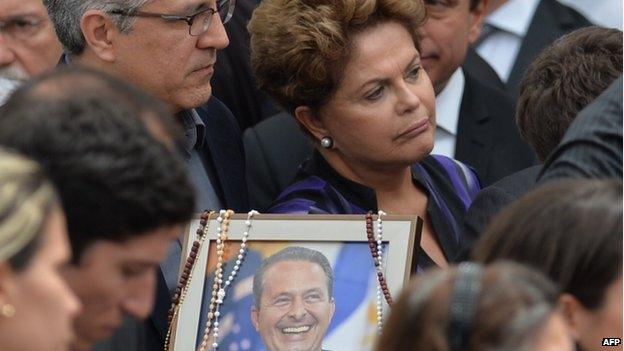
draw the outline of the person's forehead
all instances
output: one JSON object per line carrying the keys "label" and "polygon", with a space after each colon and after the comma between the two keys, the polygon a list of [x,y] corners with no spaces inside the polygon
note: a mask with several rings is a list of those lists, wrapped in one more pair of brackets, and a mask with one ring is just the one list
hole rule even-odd
{"label": "person's forehead", "polygon": [[285,261],[280,261],[273,264],[267,269],[264,275],[264,280],[265,284],[269,280],[281,280],[285,277],[297,277],[297,275],[302,274],[309,278],[315,277],[324,278],[325,274],[322,268],[318,263],[301,260],[289,260]]}
{"label": "person's forehead", "polygon": [[167,10],[173,12],[190,12],[198,8],[205,7],[208,5],[208,7],[216,7],[216,0],[153,0],[144,5],[156,9]]}
{"label": "person's forehead", "polygon": [[4,19],[8,17],[16,16],[21,15],[34,15],[47,16],[47,12],[41,0],[0,0],[0,19]]}
{"label": "person's forehead", "polygon": [[166,252],[173,241],[180,233],[180,226],[168,226],[158,228],[150,232],[120,241],[102,240],[98,240],[91,244],[82,256],[97,260],[102,257],[110,259],[114,258],[120,261],[126,261],[141,262],[147,264],[157,264]]}

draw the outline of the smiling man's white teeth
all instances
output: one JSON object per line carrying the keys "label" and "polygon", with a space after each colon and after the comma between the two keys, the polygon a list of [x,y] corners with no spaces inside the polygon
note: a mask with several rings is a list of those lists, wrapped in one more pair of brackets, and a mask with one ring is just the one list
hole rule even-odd
{"label": "smiling man's white teeth", "polygon": [[302,326],[298,327],[293,327],[283,328],[282,331],[284,333],[301,333],[310,330],[310,326]]}

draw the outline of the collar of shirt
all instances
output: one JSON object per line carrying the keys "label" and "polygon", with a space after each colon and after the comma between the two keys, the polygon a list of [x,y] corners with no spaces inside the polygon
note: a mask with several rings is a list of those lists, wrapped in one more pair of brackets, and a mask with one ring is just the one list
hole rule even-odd
{"label": "collar of shirt", "polygon": [[514,34],[520,38],[524,38],[529,27],[540,0],[510,0],[501,6],[492,13],[486,17],[485,23],[504,31]]}
{"label": "collar of shirt", "polygon": [[458,68],[452,75],[443,90],[437,95],[435,100],[436,112],[436,122],[438,127],[453,135],[457,135],[458,122],[462,98],[463,96],[465,81],[465,77],[462,69]]}
{"label": "collar of shirt", "polygon": [[195,109],[181,111],[178,115],[181,119],[182,125],[185,131],[185,139],[182,146],[187,155],[190,155],[192,151],[202,149],[205,135],[205,125],[204,123]]}

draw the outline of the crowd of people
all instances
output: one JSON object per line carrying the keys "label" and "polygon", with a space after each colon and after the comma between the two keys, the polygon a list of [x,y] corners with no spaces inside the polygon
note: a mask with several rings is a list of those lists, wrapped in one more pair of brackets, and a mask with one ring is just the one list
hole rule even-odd
{"label": "crowd of people", "polygon": [[[209,208],[287,214],[365,214],[370,211],[421,217],[424,223],[410,282],[399,292],[374,347],[378,351],[420,350],[424,351],[583,350],[622,349],[623,256],[622,161],[622,30],[597,26],[574,8],[553,0],[1,0],[0,11],[0,350],[150,351],[166,349],[170,301],[176,300],[182,250],[182,231],[194,214]],[[313,250],[293,246],[266,259],[253,277],[254,304],[248,314],[268,350],[322,351],[324,333],[334,314],[333,271],[326,257]],[[305,303],[273,302],[277,287],[288,279],[314,287],[290,298]],[[595,2],[596,14],[600,6],[621,8],[621,0]],[[315,270],[313,282],[296,272]],[[212,303],[207,294],[198,310]]]}

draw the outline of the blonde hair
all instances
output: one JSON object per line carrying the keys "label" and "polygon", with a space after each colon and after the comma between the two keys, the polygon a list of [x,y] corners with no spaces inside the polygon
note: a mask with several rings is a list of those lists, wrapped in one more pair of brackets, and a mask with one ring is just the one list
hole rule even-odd
{"label": "blonde hair", "polygon": [[50,208],[57,200],[56,192],[40,167],[34,162],[5,150],[0,149],[0,262],[4,262],[12,258],[37,238],[45,221]]}
{"label": "blonde hair", "polygon": [[426,14],[424,5],[421,0],[263,0],[254,12],[248,26],[251,38],[251,65],[260,87],[292,114],[297,106],[307,106],[314,109],[323,105],[331,97],[342,77],[342,73],[353,51],[353,38],[356,34],[381,23],[394,21],[400,23],[411,33],[417,48],[419,43],[417,32],[419,26],[424,22]]}

